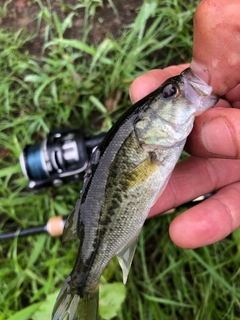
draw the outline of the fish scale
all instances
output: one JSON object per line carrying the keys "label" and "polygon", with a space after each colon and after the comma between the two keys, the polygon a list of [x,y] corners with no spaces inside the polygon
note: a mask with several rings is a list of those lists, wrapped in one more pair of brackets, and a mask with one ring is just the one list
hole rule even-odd
{"label": "fish scale", "polygon": [[163,191],[179,158],[187,138],[192,129],[195,117],[214,105],[219,98],[211,92],[211,88],[199,78],[188,68],[178,76],[168,79],[155,91],[138,102],[126,111],[109,131],[94,153],[87,169],[82,190],[79,198],[65,225],[63,240],[80,239],[79,249],[75,265],[70,275],[65,281],[54,308],[52,320],[63,320],[67,314],[70,320],[94,320],[98,318],[98,286],[100,277],[107,264],[116,255],[123,272],[123,280],[125,284],[136,247],[138,236],[152,206]]}

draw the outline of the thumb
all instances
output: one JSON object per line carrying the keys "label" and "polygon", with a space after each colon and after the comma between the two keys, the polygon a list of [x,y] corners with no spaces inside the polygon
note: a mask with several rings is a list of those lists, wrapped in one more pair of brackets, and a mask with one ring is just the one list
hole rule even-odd
{"label": "thumb", "polygon": [[194,32],[193,55],[193,60],[191,64],[191,69],[213,87],[213,91],[219,95],[223,95],[236,86],[240,81],[240,24],[239,14],[240,10],[240,0],[234,0],[228,1],[224,0],[202,0],[197,8],[194,19]]}
{"label": "thumb", "polygon": [[240,110],[231,108],[216,107],[207,111],[203,114],[196,118],[193,129],[188,139],[185,147],[186,151],[193,155],[201,157],[217,157],[233,159],[240,159]]}

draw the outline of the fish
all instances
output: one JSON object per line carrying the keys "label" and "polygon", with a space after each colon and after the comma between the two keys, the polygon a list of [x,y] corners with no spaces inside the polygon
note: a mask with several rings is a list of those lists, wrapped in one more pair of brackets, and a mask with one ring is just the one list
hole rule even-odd
{"label": "fish", "polygon": [[85,173],[83,186],[76,204],[66,222],[63,235],[63,241],[80,240],[76,262],[72,271],[65,281],[55,304],[52,315],[52,320],[63,320],[67,315],[69,320],[93,320],[98,319],[99,280],[102,273],[111,259],[116,256],[122,269],[124,284],[126,282],[136,248],[138,236],[151,208],[164,190],[184,147],[186,140],[192,129],[195,117],[217,104],[218,96],[212,93],[212,88],[196,75],[187,67],[180,75],[169,78],[157,89],[130,107],[115,123],[93,153]]}

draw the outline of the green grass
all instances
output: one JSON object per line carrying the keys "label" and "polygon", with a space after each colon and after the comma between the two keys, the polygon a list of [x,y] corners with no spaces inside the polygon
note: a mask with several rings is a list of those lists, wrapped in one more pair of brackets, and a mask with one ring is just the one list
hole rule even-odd
{"label": "green grass", "polygon": [[[34,57],[27,53],[27,45],[34,35],[29,36],[24,30],[14,33],[0,30],[0,107],[1,121],[0,144],[0,229],[6,231],[44,224],[51,216],[68,214],[78,197],[82,182],[72,185],[66,185],[58,189],[48,188],[35,193],[31,192],[26,188],[28,182],[23,178],[18,160],[22,149],[27,144],[33,144],[42,140],[52,128],[81,128],[85,135],[95,134],[108,129],[121,113],[131,105],[128,94],[129,85],[138,75],[152,68],[161,68],[171,64],[190,60],[192,40],[192,19],[197,1],[168,0],[164,1],[145,1],[133,25],[122,31],[122,36],[118,39],[108,36],[100,44],[89,44],[88,37],[92,19],[98,6],[102,5],[102,1],[78,1],[75,6],[69,6],[63,1],[58,0],[66,19],[62,20],[51,12],[49,2],[45,5],[39,0],[39,13],[36,18],[39,25],[45,21],[45,40],[40,57]],[[122,280],[120,269],[114,258],[103,274],[101,289],[101,314],[107,319],[114,317],[119,320],[192,319],[240,319],[239,235],[235,232],[232,236],[214,245],[195,250],[185,250],[177,248],[170,240],[168,234],[168,226],[173,217],[164,216],[147,221],[140,236],[138,247],[126,287],[126,295],[123,287],[119,284]],[[49,319],[56,296],[64,280],[74,264],[76,252],[76,244],[71,242],[62,245],[60,238],[53,239],[45,235],[40,235],[0,242],[0,319],[23,320]],[[84,30],[82,40],[68,39],[65,35],[80,7],[85,10]],[[113,308],[103,307],[112,291],[116,293]],[[5,4],[0,12],[3,17],[9,8]],[[109,2],[117,15],[113,0]],[[113,283],[113,289],[105,283]],[[125,297],[121,308],[118,307]]]}

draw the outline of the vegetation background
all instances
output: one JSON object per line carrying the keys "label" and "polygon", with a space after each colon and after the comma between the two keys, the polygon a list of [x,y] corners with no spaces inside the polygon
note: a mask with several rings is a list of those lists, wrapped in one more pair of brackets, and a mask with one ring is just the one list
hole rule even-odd
{"label": "vegetation background", "polygon": [[[109,129],[120,114],[131,105],[128,93],[130,83],[140,74],[150,69],[164,67],[171,64],[190,61],[192,44],[192,20],[198,1],[168,0],[123,1],[105,0],[6,0],[1,2],[0,11],[0,167],[0,228],[2,233],[45,224],[50,217],[58,215],[67,216],[78,197],[82,182],[55,188],[47,188],[34,192],[29,190],[19,164],[19,157],[25,144],[39,144],[50,130],[58,128],[80,128],[85,135],[94,135]],[[235,231],[232,235],[216,244],[195,250],[183,250],[173,245],[168,234],[168,226],[175,215],[187,208],[183,206],[172,215],[159,217],[148,220],[143,228],[127,284],[123,287],[121,271],[115,259],[107,267],[101,279],[100,292],[100,314],[103,319],[133,320],[180,319],[240,319],[240,286],[239,263],[240,259],[239,230]],[[44,234],[0,241],[0,320],[28,320],[49,319],[55,300],[64,280],[74,265],[78,244],[73,242],[62,244],[61,240]]]}

